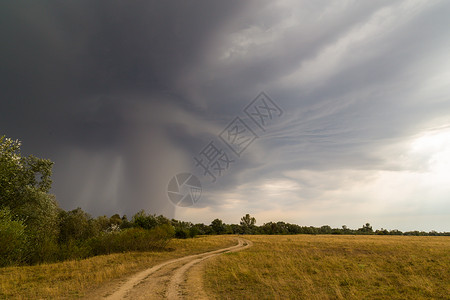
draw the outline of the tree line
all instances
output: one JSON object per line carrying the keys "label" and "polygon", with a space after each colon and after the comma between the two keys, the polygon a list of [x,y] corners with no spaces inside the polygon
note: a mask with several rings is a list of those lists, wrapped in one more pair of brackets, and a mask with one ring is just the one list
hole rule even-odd
{"label": "tree line", "polygon": [[303,226],[281,222],[270,222],[256,227],[256,219],[247,214],[241,218],[240,224],[225,224],[221,219],[215,219],[209,225],[192,223],[149,214],[142,210],[129,219],[126,215],[101,216],[94,218],[80,208],[69,211],[62,210],[49,192],[52,183],[51,178],[53,162],[33,156],[22,156],[20,152],[21,142],[1,136],[0,141],[0,266],[41,263],[84,258],[96,255],[130,251],[162,250],[166,247],[171,238],[190,238],[200,235],[227,234],[370,234],[393,235],[450,235],[450,233],[427,232],[388,230],[382,229],[374,231],[368,223],[355,230],[342,226],[342,228],[332,228],[327,225],[321,227]]}
{"label": "tree line", "polygon": [[210,225],[201,224],[194,224],[190,222],[183,222],[177,221],[176,233],[177,237],[192,237],[196,235],[237,234],[249,234],[278,235],[301,234],[332,234],[337,235],[341,234],[350,235],[394,235],[417,236],[450,236],[450,232],[440,232],[432,231],[428,232],[420,231],[411,231],[403,232],[397,229],[391,230],[387,230],[382,228],[374,231],[369,223],[364,224],[361,228],[355,229],[351,229],[344,225],[340,228],[333,228],[328,225],[324,225],[320,227],[308,226],[302,226],[295,224],[286,223],[281,221],[277,222],[269,222],[259,226],[255,226],[256,219],[247,214],[241,218],[240,224],[225,224],[222,220],[218,219],[213,220]]}

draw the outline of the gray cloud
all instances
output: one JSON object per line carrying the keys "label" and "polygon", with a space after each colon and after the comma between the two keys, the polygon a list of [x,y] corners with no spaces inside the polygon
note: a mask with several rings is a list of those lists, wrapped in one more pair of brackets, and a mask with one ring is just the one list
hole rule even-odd
{"label": "gray cloud", "polygon": [[[199,1],[184,3],[175,1],[120,3],[98,1],[17,3],[2,3],[0,34],[3,41],[0,76],[1,108],[0,128],[5,135],[23,140],[24,152],[55,160],[54,194],[65,209],[81,206],[93,214],[132,213],[142,208],[158,213],[207,223],[217,216],[228,222],[237,222],[242,213],[255,213],[259,222],[283,219],[298,223],[360,226],[361,222],[372,221],[376,226],[406,228],[419,214],[423,223],[416,225],[422,229],[448,230],[449,206],[442,200],[447,191],[442,184],[442,172],[433,161],[445,166],[448,148],[444,142],[450,118],[448,55],[449,4],[443,1],[429,2],[416,1],[334,2],[263,1],[237,2]],[[204,177],[193,159],[210,140],[227,149],[217,136],[236,115],[244,118],[260,136],[214,184]],[[167,182],[174,174],[187,171],[197,174],[204,185],[203,198],[194,208],[176,209],[165,196]],[[286,112],[263,132],[246,118],[243,109],[260,91],[266,91]],[[420,151],[415,148],[430,132],[434,132]]]}

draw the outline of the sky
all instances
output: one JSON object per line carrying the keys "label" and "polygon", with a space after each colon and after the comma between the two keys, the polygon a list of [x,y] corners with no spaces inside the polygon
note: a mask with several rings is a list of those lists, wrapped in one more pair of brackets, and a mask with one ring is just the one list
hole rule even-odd
{"label": "sky", "polygon": [[[303,225],[359,228],[368,221],[374,229],[425,230],[450,231],[450,1],[179,1],[3,1],[0,5],[0,134],[22,141],[22,152],[54,161],[52,192],[63,209],[70,210],[80,207],[92,215],[133,214],[140,210],[188,221],[208,224],[217,217],[227,223],[237,223],[246,212],[255,217],[258,225],[271,221],[282,221]],[[174,181],[180,195],[196,195],[191,206],[174,205],[168,196]],[[183,185],[184,174],[197,178],[199,183]],[[201,194],[193,186],[201,185]]]}

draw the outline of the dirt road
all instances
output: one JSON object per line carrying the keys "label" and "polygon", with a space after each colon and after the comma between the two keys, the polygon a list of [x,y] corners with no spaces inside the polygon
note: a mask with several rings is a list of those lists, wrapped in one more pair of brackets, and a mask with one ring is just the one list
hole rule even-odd
{"label": "dirt road", "polygon": [[207,295],[204,292],[202,278],[201,262],[208,259],[226,252],[233,252],[242,250],[253,245],[250,241],[241,238],[237,238],[238,244],[230,247],[208,252],[170,260],[143,271],[132,276],[124,283],[103,294],[105,296],[95,298],[113,300],[124,299],[207,299]]}

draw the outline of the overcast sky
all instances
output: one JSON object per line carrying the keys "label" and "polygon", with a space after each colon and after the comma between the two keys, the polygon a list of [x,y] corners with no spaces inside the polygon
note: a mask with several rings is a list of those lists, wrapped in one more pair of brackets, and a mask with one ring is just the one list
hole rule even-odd
{"label": "overcast sky", "polygon": [[[359,228],[368,221],[374,228],[450,231],[450,1],[198,1],[2,1],[0,9],[0,133],[23,142],[22,152],[55,161],[52,191],[63,209],[69,210],[80,207],[95,216],[118,213],[130,216],[141,209],[179,219],[209,224],[216,217],[227,223],[237,223],[246,212],[256,216],[258,226],[270,221],[282,221],[305,225]],[[195,174],[203,188],[201,198],[191,207],[174,206],[168,198],[167,189],[172,176],[185,172]],[[195,159],[205,161],[208,144],[221,151],[219,163],[229,162],[215,179],[204,171]],[[241,137],[230,141],[239,128],[247,128]],[[235,153],[231,149],[238,144],[242,147]]]}

